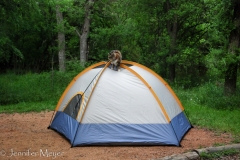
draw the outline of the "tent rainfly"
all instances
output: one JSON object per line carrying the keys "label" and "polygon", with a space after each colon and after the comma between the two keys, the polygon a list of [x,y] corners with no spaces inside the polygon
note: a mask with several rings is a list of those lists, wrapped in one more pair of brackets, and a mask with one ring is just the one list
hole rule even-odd
{"label": "tent rainfly", "polygon": [[179,146],[183,137],[188,131],[192,127],[184,112],[184,108],[174,92],[166,82],[158,75],[147,67],[134,62],[123,60],[120,65],[121,69],[120,71],[111,70],[109,66],[110,62],[100,62],[85,69],[74,78],[65,90],[60,99],[53,115],[49,127],[63,135],[70,141],[72,147],[76,146],[91,145],[174,145]]}

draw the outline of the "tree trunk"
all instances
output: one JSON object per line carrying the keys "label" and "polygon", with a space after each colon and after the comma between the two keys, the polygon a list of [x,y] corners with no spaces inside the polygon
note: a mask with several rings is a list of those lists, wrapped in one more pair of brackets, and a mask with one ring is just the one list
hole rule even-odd
{"label": "tree trunk", "polygon": [[234,64],[231,64],[229,65],[227,70],[225,74],[224,92],[224,93],[226,96],[234,94],[236,91],[237,75],[237,73],[238,65],[233,63]]}
{"label": "tree trunk", "polygon": [[66,69],[65,64],[65,40],[64,27],[63,16],[61,10],[60,12],[60,7],[58,4],[56,7],[56,14],[57,24],[59,29],[58,32],[58,51],[59,67],[59,71],[65,72]]}
{"label": "tree trunk", "polygon": [[81,33],[77,32],[80,38],[80,62],[83,67],[86,61],[87,61],[88,47],[88,38],[90,27],[90,19],[91,21],[90,17],[94,3],[94,0],[88,0],[86,1],[85,10],[85,16],[84,23],[82,27]]}
{"label": "tree trunk", "polygon": [[[172,58],[177,54],[176,48],[177,42],[176,44],[177,40],[178,24],[177,14],[176,16],[175,14],[172,20],[168,20],[167,23],[167,30],[170,37],[170,44],[169,53],[169,57]],[[176,67],[175,62],[171,61],[173,62],[170,62],[169,67],[169,80],[173,82],[175,80],[176,74]],[[167,12],[171,10],[171,5],[169,1],[170,0],[167,0],[165,6],[165,11]]]}
{"label": "tree trunk", "polygon": [[[238,54],[236,53],[240,46],[240,2],[238,1],[237,0],[234,4],[233,23],[235,26],[235,27],[231,32],[229,38],[228,54]],[[236,62],[232,62],[229,64],[225,74],[225,76],[224,91],[225,95],[230,95],[235,93],[236,91],[237,75],[238,65],[238,61],[234,61]]]}

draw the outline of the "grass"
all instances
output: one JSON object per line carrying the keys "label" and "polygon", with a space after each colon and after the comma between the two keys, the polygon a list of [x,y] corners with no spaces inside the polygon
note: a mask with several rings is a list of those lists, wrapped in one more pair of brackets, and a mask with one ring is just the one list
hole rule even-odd
{"label": "grass", "polygon": [[20,113],[29,112],[34,112],[49,111],[54,110],[56,106],[56,102],[54,101],[43,101],[39,102],[22,102],[15,104],[6,105],[0,106],[0,113],[14,113],[16,112]]}
{"label": "grass", "polygon": [[233,143],[240,143],[240,99],[238,98],[240,94],[238,90],[237,95],[230,96],[228,97],[224,96],[223,89],[218,86],[214,85],[214,83],[207,83],[205,85],[190,89],[184,90],[185,89],[174,88],[175,91],[182,103],[185,109],[185,112],[193,126],[196,126],[209,129],[210,130],[214,130],[217,134],[224,133],[228,133],[232,134],[234,138]]}
{"label": "grass", "polygon": [[204,153],[204,152],[200,154],[200,158],[203,160],[212,160],[217,159],[223,157],[227,157],[225,156],[230,157],[227,159],[229,159],[233,156],[235,156],[239,158],[240,156],[240,151],[235,149],[228,149],[230,150],[225,150],[217,152],[211,153]]}
{"label": "grass", "polygon": [[64,73],[59,72],[47,72],[39,74],[34,74],[30,73],[22,75],[17,75],[12,73],[4,74],[0,75],[0,113],[26,112],[32,112],[30,111],[39,112],[45,110],[53,110],[57,104],[58,100],[67,86],[73,78],[77,73],[76,72]]}
{"label": "grass", "polygon": [[10,73],[11,74],[0,75],[0,103],[1,105],[10,104],[14,104],[24,102],[38,102],[52,100],[57,100],[67,85],[71,80],[74,76],[71,74],[65,74],[60,72],[50,73],[45,72],[45,73],[38,74],[34,74],[30,73],[22,75],[17,75]]}
{"label": "grass", "polygon": [[195,104],[193,104],[189,103],[185,105],[185,111],[187,114],[192,125],[200,126],[210,128],[208,129],[218,130],[222,132],[228,132],[232,133],[236,135],[240,135],[240,121],[239,123],[240,117],[240,111],[239,109],[233,110],[221,110]]}

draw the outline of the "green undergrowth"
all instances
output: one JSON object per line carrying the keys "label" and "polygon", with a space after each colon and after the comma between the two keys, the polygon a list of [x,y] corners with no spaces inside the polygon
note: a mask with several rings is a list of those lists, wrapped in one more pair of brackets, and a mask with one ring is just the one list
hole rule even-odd
{"label": "green undergrowth", "polygon": [[0,75],[0,105],[9,105],[21,103],[35,102],[52,101],[57,101],[66,87],[77,73],[65,73],[59,72],[55,71],[57,72],[46,72],[39,74],[34,73],[30,73],[22,75],[17,75],[12,73],[4,74]]}
{"label": "green undergrowth", "polygon": [[0,113],[14,113],[18,112],[19,113],[30,112],[34,112],[49,111],[54,110],[56,106],[56,102],[54,101],[43,101],[39,102],[22,102],[15,104],[4,105],[0,106]]}
{"label": "green undergrowth", "polygon": [[240,111],[239,109],[233,110],[220,110],[208,107],[191,103],[187,103],[189,104],[185,104],[185,112],[189,119],[192,125],[195,126],[205,127],[209,129],[216,130],[218,130],[222,132],[227,132],[232,133],[236,135],[240,135],[240,120],[239,122],[240,116]]}
{"label": "green undergrowth", "polygon": [[208,83],[198,87],[185,90],[184,89],[180,89],[176,87],[174,89],[177,95],[184,106],[185,112],[193,126],[197,126],[206,128],[224,133],[227,132],[233,134],[236,138],[236,142],[240,141],[240,101],[239,97],[240,95],[239,90],[235,95],[229,96],[224,96],[223,88],[217,86],[213,83]]}
{"label": "green undergrowth", "polygon": [[79,72],[70,72],[66,73],[55,71],[53,72],[45,72],[40,74],[34,73],[29,73],[21,75],[17,75],[13,73],[1,74],[0,77],[0,113],[26,112],[39,112],[45,110],[53,110],[55,107],[60,97],[67,86],[71,81]]}
{"label": "green undergrowth", "polygon": [[210,153],[206,153],[204,152],[200,154],[200,156],[201,160],[215,160],[220,158],[225,157],[225,159],[239,159],[240,157],[240,150],[232,149],[228,149],[230,150],[225,150],[217,152]]}

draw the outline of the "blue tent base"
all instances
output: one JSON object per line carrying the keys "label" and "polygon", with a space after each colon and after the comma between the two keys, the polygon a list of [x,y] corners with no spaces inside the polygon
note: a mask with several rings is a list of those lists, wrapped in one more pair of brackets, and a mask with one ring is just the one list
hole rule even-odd
{"label": "blue tent base", "polygon": [[174,118],[170,124],[81,124],[71,117],[63,112],[58,111],[55,116],[49,128],[50,128],[58,132],[68,139],[73,147],[78,146],[96,146],[109,145],[113,146],[127,145],[134,146],[139,145],[144,146],[171,145],[180,146],[180,143],[185,134],[190,130],[191,126],[185,116],[183,112]]}

